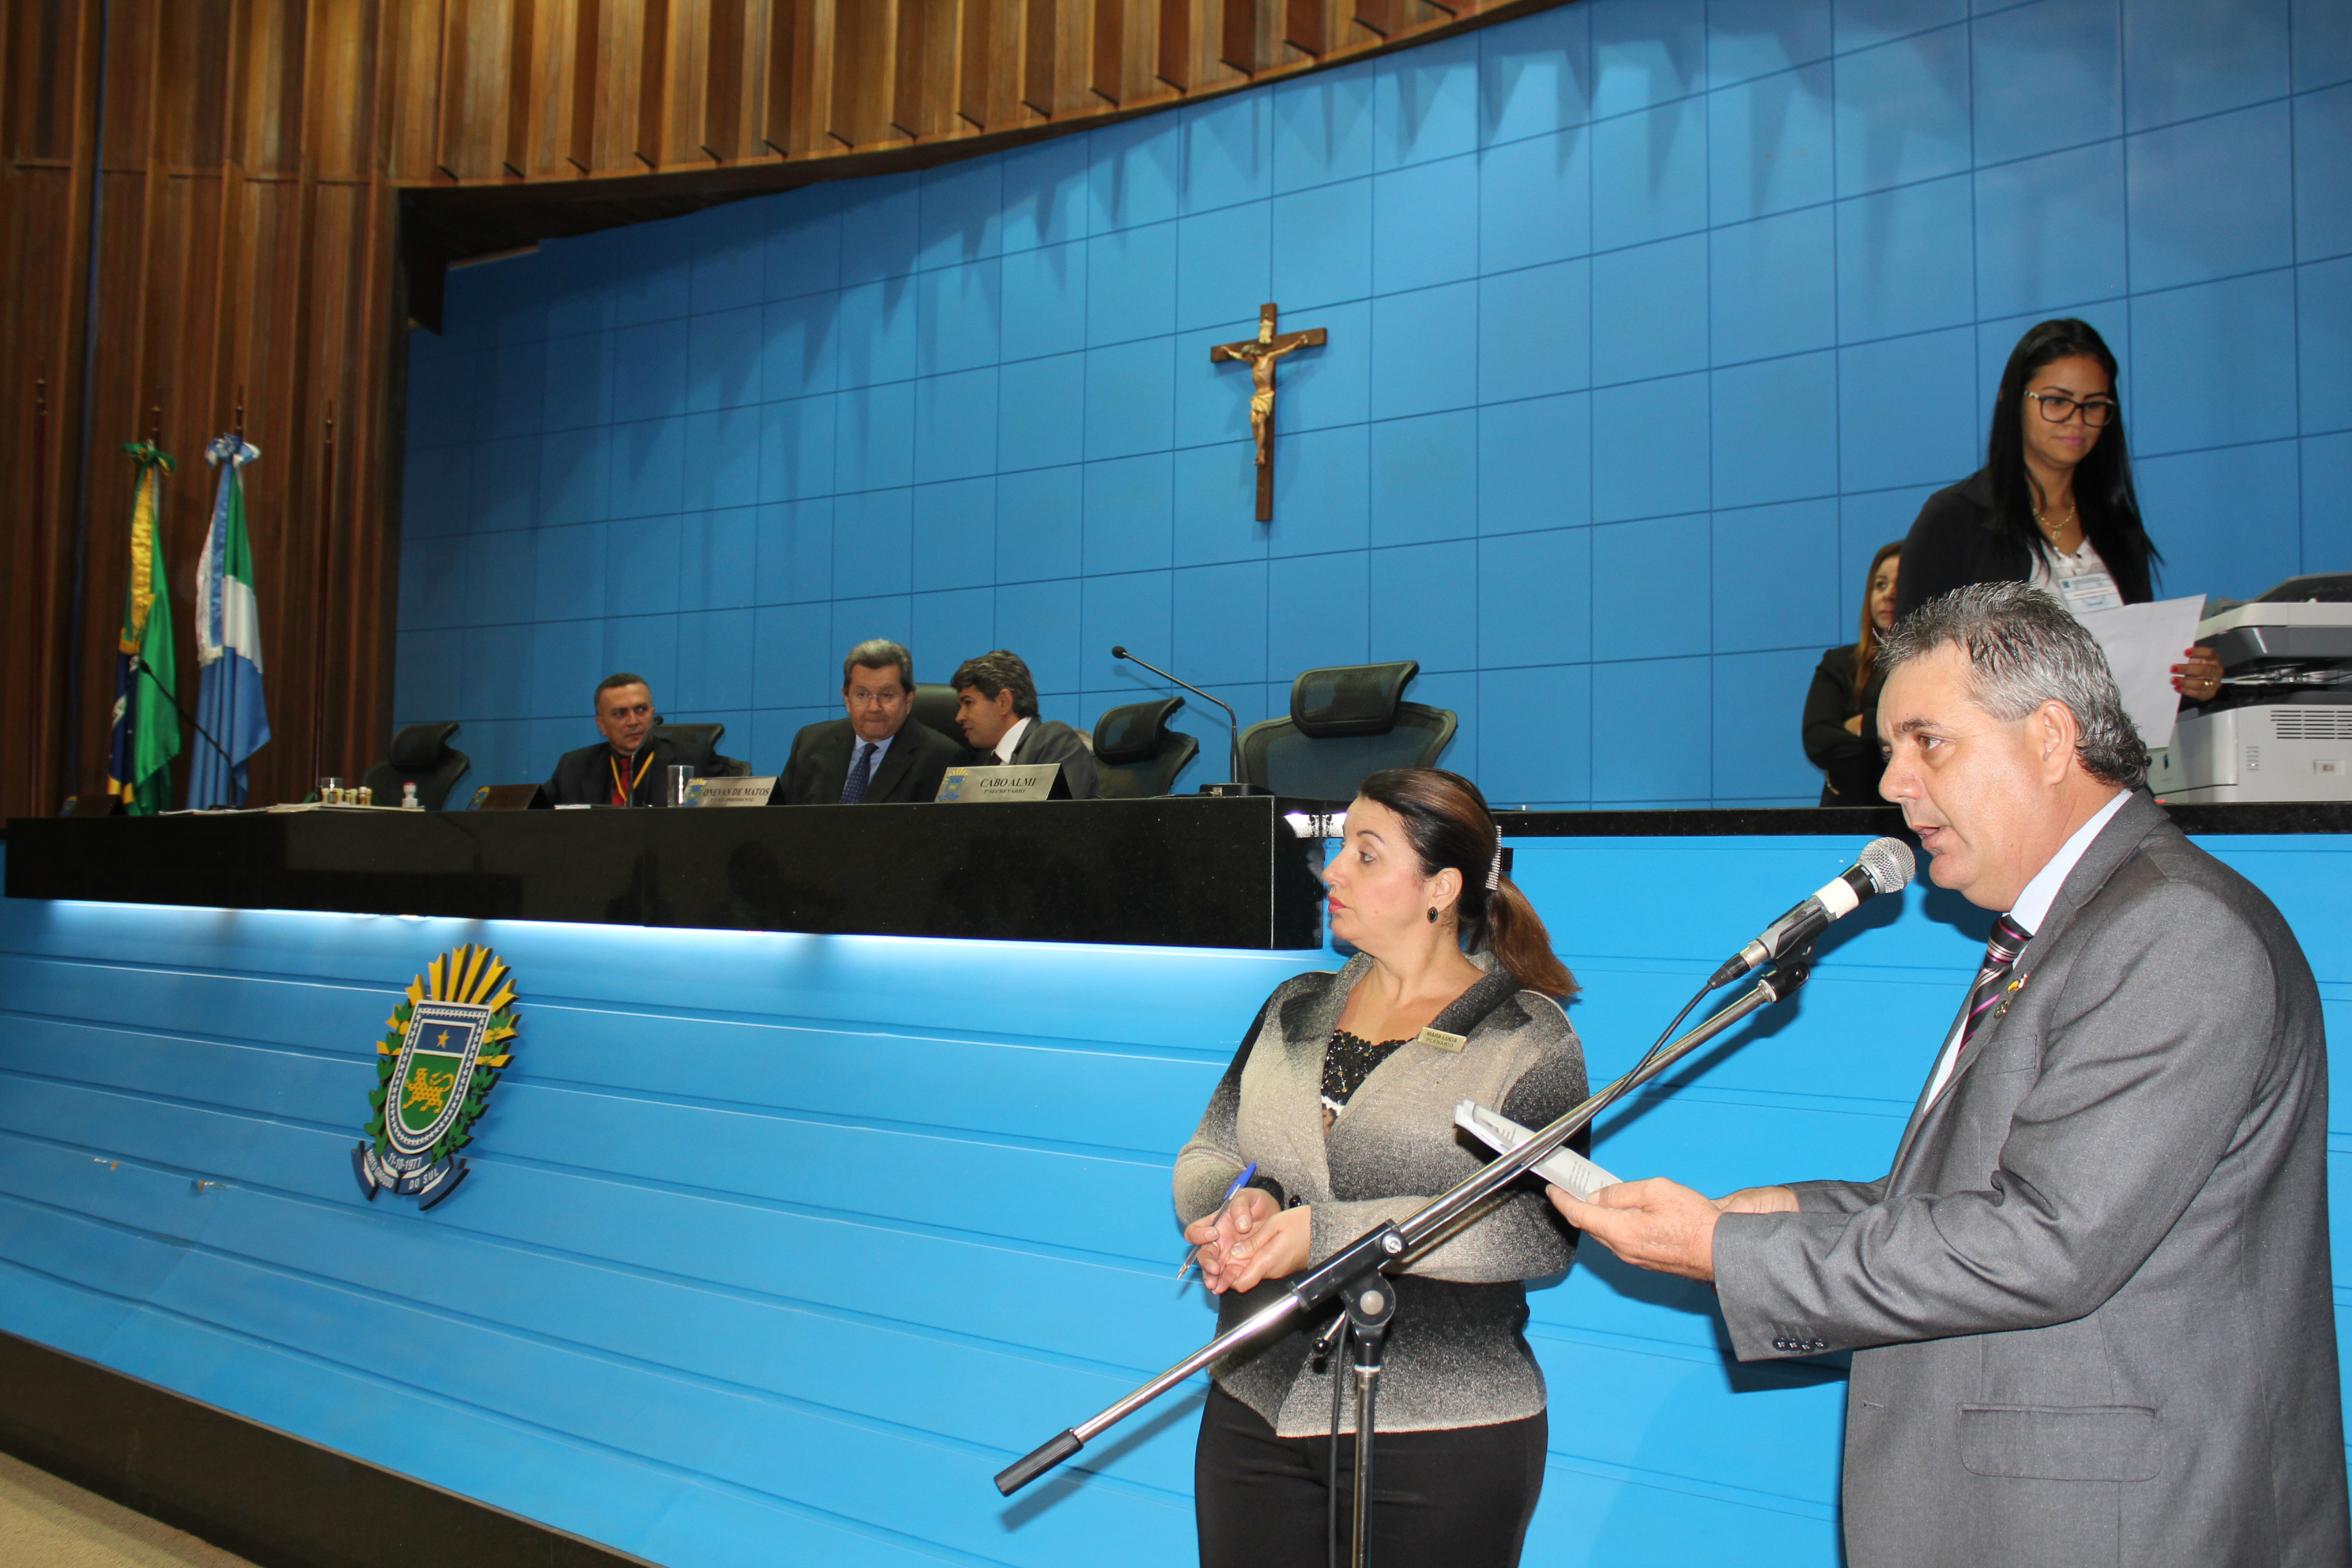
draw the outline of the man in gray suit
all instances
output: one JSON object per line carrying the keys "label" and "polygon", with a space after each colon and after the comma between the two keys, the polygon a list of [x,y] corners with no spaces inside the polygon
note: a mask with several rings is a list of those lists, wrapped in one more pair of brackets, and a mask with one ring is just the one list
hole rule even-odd
{"label": "man in gray suit", "polygon": [[2319,997],[2297,942],[2263,893],[2190,844],[2142,789],[2146,756],[2095,643],[2052,597],[2020,583],[1974,584],[1924,605],[1891,634],[1878,723],[1891,757],[1881,788],[1919,835],[1937,882],[2003,916],[1885,1178],[1748,1189],[1715,1202],[1663,1179],[1621,1184],[1585,1204],[1554,1190],[1563,1215],[1628,1262],[1715,1283],[1736,1354],[1745,1360],[1851,1350],[1843,1520],[1852,1568],[2323,1564],[2351,1562],[2325,1185],[2326,1083]]}
{"label": "man in gray suit", "polygon": [[951,679],[960,699],[956,718],[979,766],[1058,763],[1071,799],[1093,799],[1098,795],[1097,773],[1093,753],[1084,736],[1065,722],[1040,720],[1035,683],[1025,662],[1013,653],[1000,649],[965,660]]}

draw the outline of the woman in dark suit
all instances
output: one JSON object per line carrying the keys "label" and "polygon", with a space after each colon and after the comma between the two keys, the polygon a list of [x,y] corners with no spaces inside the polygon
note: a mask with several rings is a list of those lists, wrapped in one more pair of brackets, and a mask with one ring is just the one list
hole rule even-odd
{"label": "woman in dark suit", "polygon": [[[2152,567],[2161,559],[2141,522],[2115,384],[2117,363],[2097,331],[2085,321],[2070,318],[2042,321],[2026,331],[2007,361],[1992,413],[1986,466],[1967,479],[1930,496],[1904,542],[1896,618],[1962,585],[1985,581],[2023,581],[2049,590],[2076,613],[2152,600]],[[2174,688],[2191,700],[2208,700],[2218,692],[2221,667],[2208,647],[2185,649],[2186,663],[2175,666]]]}
{"label": "woman in dark suit", "polygon": [[1809,760],[1825,773],[1821,805],[1877,805],[1883,804],[1877,790],[1885,762],[1874,726],[1875,692],[1873,689],[1876,656],[1885,633],[1892,628],[1902,565],[1902,541],[1882,545],[1871,562],[1856,642],[1827,650],[1817,668],[1802,712],[1802,742]]}

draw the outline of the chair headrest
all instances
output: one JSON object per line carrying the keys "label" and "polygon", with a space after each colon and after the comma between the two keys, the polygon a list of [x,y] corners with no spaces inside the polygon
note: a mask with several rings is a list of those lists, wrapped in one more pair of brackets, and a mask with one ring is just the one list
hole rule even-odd
{"label": "chair headrest", "polygon": [[959,695],[956,688],[940,683],[918,683],[912,691],[910,718],[948,738],[960,747],[966,743],[963,732],[955,717],[959,703]]}
{"label": "chair headrest", "polygon": [[446,721],[409,725],[397,731],[392,740],[388,758],[391,767],[401,773],[430,773],[438,766],[449,751],[449,737],[460,728],[459,721]]}
{"label": "chair headrest", "polygon": [[681,763],[699,767],[712,766],[716,757],[716,749],[725,731],[724,723],[700,722],[697,723],[656,724],[652,728],[652,735],[668,740]]}
{"label": "chair headrest", "polygon": [[1094,730],[1093,749],[1097,762],[1118,764],[1146,762],[1157,757],[1164,742],[1169,721],[1184,704],[1182,697],[1171,697],[1109,709],[1100,716]]}
{"label": "chair headrest", "polygon": [[1386,734],[1394,725],[1403,689],[1418,672],[1417,660],[1307,670],[1296,678],[1291,694],[1290,717],[1300,733],[1316,739]]}

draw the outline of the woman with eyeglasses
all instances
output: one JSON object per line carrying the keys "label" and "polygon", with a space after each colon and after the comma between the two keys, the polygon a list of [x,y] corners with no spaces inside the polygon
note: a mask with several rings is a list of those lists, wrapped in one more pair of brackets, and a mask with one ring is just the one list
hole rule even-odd
{"label": "woman with eyeglasses", "polygon": [[[1969,479],[1929,498],[1903,544],[1896,616],[1962,585],[1985,581],[2024,581],[2047,589],[2077,613],[2151,600],[2153,566],[2160,558],[2141,523],[2115,386],[2116,361],[2095,328],[2071,317],[2040,322],[2020,339],[2003,372],[1992,416],[1986,465]],[[2174,688],[2193,702],[2217,695],[2221,671],[2210,647],[2185,649],[2185,663],[2174,666]]]}

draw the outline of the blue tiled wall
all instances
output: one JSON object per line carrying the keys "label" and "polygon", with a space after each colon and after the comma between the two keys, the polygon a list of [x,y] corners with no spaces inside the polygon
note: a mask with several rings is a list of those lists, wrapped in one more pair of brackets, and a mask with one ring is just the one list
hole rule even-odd
{"label": "blue tiled wall", "polygon": [[[1315,664],[1417,657],[1417,696],[1463,715],[1449,759],[1505,804],[1810,802],[1795,715],[1820,650],[1852,635],[1867,556],[1977,461],[1997,372],[2022,327],[2057,312],[2092,319],[2122,355],[2126,416],[2166,593],[2249,594],[2294,572],[2352,565],[2352,14],[2340,0],[1593,0],[1376,61],[918,175],[843,183],[574,241],[451,277],[446,334],[413,333],[396,711],[401,721],[458,716],[478,782],[543,777],[560,751],[590,742],[588,691],[612,668],[646,673],[668,717],[727,721],[729,752],[776,771],[799,725],[835,714],[839,653],[869,635],[908,640],[925,680],[995,645],[1029,658],[1051,715],[1079,723],[1158,689],[1108,656],[1114,640],[1213,688],[1250,720],[1284,710],[1290,676]],[[1270,299],[1331,343],[1286,362],[1275,523],[1253,522],[1244,373],[1207,360]],[[1186,713],[1205,746],[1189,784],[1223,771],[1223,721]]]}

